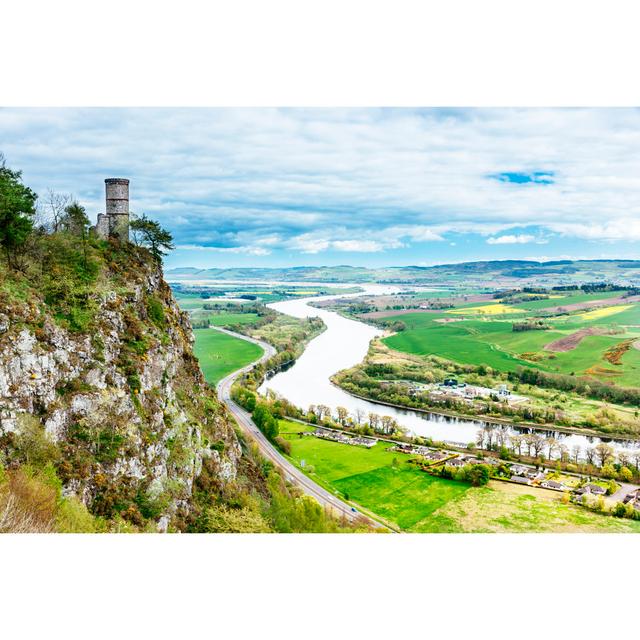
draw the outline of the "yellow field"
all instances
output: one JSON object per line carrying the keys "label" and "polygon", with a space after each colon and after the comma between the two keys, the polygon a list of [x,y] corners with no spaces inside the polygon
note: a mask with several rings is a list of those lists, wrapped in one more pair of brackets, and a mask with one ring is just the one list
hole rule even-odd
{"label": "yellow field", "polygon": [[466,314],[489,315],[498,315],[516,313],[523,313],[525,310],[511,306],[498,303],[483,305],[479,306],[453,309],[448,311],[447,313],[456,314]]}
{"label": "yellow field", "polygon": [[585,320],[594,320],[598,319],[622,312],[632,308],[634,305],[614,305],[616,306],[605,307],[597,309],[587,312],[579,314],[575,317],[579,317]]}

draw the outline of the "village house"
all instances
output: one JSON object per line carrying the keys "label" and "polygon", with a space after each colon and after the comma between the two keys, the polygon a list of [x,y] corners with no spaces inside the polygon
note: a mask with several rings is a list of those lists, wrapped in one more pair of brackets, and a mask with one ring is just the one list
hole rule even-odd
{"label": "village house", "polygon": [[563,491],[567,490],[567,487],[563,484],[559,482],[552,480],[543,480],[540,484],[540,486],[545,488],[554,490]]}
{"label": "village house", "polygon": [[419,445],[413,445],[405,443],[398,443],[388,449],[391,451],[396,451],[407,454],[412,455],[417,455],[426,456],[432,451],[425,446]]}
{"label": "village house", "polygon": [[475,385],[469,385],[463,382],[458,382],[455,378],[450,378],[439,384],[434,386],[431,395],[446,395],[468,401],[473,401],[477,399],[485,399],[493,396],[494,397],[506,401],[511,404],[515,404],[527,401],[527,397],[515,394],[510,391],[505,384],[501,384],[497,389]]}
{"label": "village house", "polygon": [[515,475],[524,476],[530,469],[531,468],[525,466],[519,465],[510,465],[510,469],[513,475]]}
{"label": "village house", "polygon": [[530,485],[531,484],[530,480],[526,477],[513,475],[510,479],[513,482],[526,485]]}
{"label": "village house", "polygon": [[352,437],[340,432],[322,428],[318,428],[310,435],[323,439],[325,439],[345,444],[364,446],[368,448],[372,447],[377,443],[377,439],[360,437],[356,436]]}
{"label": "village house", "polygon": [[606,495],[606,489],[598,485],[591,483],[584,485],[583,489],[585,490],[584,493],[589,493],[593,495]]}
{"label": "village house", "polygon": [[449,454],[438,451],[431,451],[423,455],[425,458],[430,460],[437,461],[443,460],[447,458]]}
{"label": "village house", "polygon": [[370,448],[374,446],[377,442],[377,439],[361,437],[362,436],[358,436],[347,439],[349,440],[348,444],[353,444]]}
{"label": "village house", "polygon": [[467,465],[466,461],[460,458],[457,458],[446,461],[446,466],[452,467],[455,468],[461,468]]}

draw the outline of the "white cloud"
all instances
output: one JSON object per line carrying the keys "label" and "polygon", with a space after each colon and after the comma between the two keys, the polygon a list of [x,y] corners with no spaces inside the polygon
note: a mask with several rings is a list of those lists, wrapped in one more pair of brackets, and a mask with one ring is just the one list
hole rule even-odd
{"label": "white cloud", "polygon": [[339,251],[362,252],[377,252],[381,251],[385,248],[381,243],[371,240],[338,240],[331,243],[332,247]]}
{"label": "white cloud", "polygon": [[323,251],[329,248],[331,243],[326,238],[317,237],[312,234],[304,234],[291,238],[286,244],[287,248],[299,251],[302,253],[313,254]]}
{"label": "white cloud", "polygon": [[523,234],[517,235],[506,235],[498,237],[491,237],[486,240],[487,244],[493,245],[514,244],[525,244],[530,243],[535,241],[535,236],[531,235]]}
{"label": "white cloud", "polygon": [[262,247],[256,246],[244,246],[222,247],[218,247],[198,245],[182,244],[180,245],[176,245],[176,249],[190,251],[199,251],[219,253],[241,254],[245,254],[257,256],[271,255],[271,251]]}
{"label": "white cloud", "polygon": [[551,230],[564,235],[589,240],[605,240],[609,241],[622,240],[640,240],[640,217],[625,217],[602,222],[596,222],[588,224],[571,222],[561,223],[553,223],[548,226]]}
{"label": "white cloud", "polygon": [[[267,250],[312,253],[333,250],[343,251],[400,249],[416,243],[442,241],[451,232],[488,235],[487,244],[542,243],[545,230],[577,239],[619,241],[640,239],[640,111],[631,109],[484,109],[472,110],[350,109],[0,109],[0,138],[9,166],[24,170],[24,181],[41,194],[48,187],[76,194],[93,216],[103,208],[103,179],[113,174],[131,177],[132,210],[152,215],[173,232],[179,245],[206,245],[248,254]],[[520,185],[487,178],[500,172],[553,172],[553,184]],[[534,224],[543,230],[534,237],[527,228]]]}

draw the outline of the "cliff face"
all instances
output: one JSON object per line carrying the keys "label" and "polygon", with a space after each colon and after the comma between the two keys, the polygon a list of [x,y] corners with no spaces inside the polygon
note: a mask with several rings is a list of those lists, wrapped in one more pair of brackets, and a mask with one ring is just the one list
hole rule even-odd
{"label": "cliff face", "polygon": [[109,518],[117,516],[143,527],[150,522],[160,531],[179,526],[191,512],[195,481],[205,465],[209,484],[223,488],[237,477],[241,450],[227,416],[206,385],[192,351],[193,336],[187,317],[178,308],[158,266],[140,251],[131,247],[123,260],[104,260],[98,278],[78,305],[61,314],[59,306],[51,304],[47,293],[27,285],[0,288],[0,450],[6,466],[28,463],[39,456],[49,456],[63,485],[63,493],[76,495],[93,514]]}

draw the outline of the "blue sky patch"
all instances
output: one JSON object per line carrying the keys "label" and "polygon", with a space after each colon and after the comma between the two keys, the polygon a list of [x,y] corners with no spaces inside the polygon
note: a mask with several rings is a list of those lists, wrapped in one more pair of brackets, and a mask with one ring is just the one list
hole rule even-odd
{"label": "blue sky patch", "polygon": [[535,184],[552,184],[555,182],[554,177],[554,172],[535,171],[530,173],[520,172],[504,172],[491,175],[490,177],[499,181],[520,184],[534,183]]}

